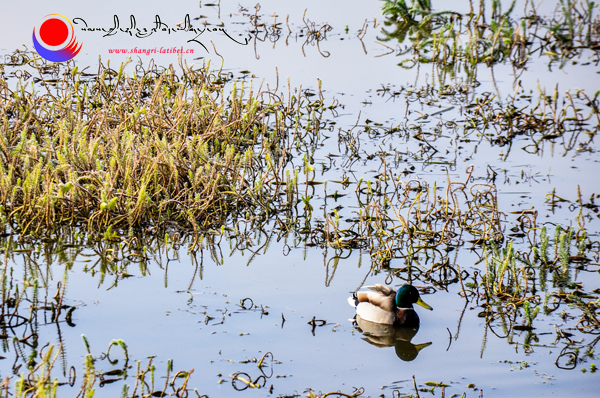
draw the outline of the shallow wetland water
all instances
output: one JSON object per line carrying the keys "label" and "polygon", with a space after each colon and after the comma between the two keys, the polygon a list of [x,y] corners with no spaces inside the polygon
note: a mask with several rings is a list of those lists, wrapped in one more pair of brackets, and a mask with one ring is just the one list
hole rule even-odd
{"label": "shallow wetland water", "polygon": [[[370,0],[343,2],[182,2],[172,6],[152,2],[145,8],[109,1],[100,9],[63,1],[63,11],[39,3],[40,15],[24,17],[22,6],[9,5],[10,12],[28,22],[0,19],[10,36],[1,37],[0,110],[0,188],[2,301],[0,371],[1,395],[22,397],[113,396],[298,396],[445,397],[596,396],[599,384],[597,343],[600,338],[600,242],[598,165],[600,8],[588,1],[533,2],[461,2],[452,10],[443,2],[392,2]],[[30,51],[30,27],[45,15],[59,12],[95,27],[111,28],[117,13],[123,29],[135,14],[138,27],[152,27],[157,13],[165,24],[176,25],[189,13],[192,26],[223,27],[231,37],[207,30],[197,44],[165,34],[140,39],[123,32],[110,36],[75,30],[85,46],[75,60],[60,64],[46,63]],[[416,334],[399,331],[383,338],[362,332],[346,299],[361,287],[382,283],[395,287],[411,282],[434,311],[416,307],[422,321]],[[196,48],[195,55],[138,55],[123,67],[130,55],[110,54],[108,49],[183,45]]]}

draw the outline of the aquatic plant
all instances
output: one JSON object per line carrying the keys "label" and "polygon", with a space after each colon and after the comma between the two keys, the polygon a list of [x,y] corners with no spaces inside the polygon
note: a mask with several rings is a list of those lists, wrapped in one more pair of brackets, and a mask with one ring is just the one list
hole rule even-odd
{"label": "aquatic plant", "polygon": [[[497,146],[506,147],[506,152],[502,156],[506,159],[511,152],[514,140],[526,138],[528,142],[523,148],[527,153],[543,155],[546,146],[560,143],[566,153],[572,151],[589,151],[593,145],[593,139],[600,130],[600,91],[591,96],[583,90],[559,92],[558,85],[550,92],[539,86],[537,91],[526,93],[518,86],[515,95],[504,98],[498,98],[491,93],[470,96],[466,95],[473,90],[472,85],[459,83],[447,84],[440,80],[440,87],[429,86],[418,88],[408,86],[393,90],[385,88],[378,90],[382,98],[398,99],[403,97],[420,105],[427,105],[431,98],[450,98],[453,105],[441,110],[434,108],[428,113],[416,113],[405,122],[391,128],[388,132],[401,132],[407,135],[414,132],[419,137],[427,137],[428,154],[423,154],[431,156],[440,150],[435,142],[445,129],[460,130],[464,135],[464,139],[469,139],[469,135],[474,134]],[[432,128],[415,127],[415,123],[451,110],[460,104],[465,116],[462,121],[448,120],[441,120]],[[371,128],[370,134],[383,134]]]}
{"label": "aquatic plant", "polygon": [[[306,8],[301,18],[304,25],[295,26],[293,29],[290,25],[290,18],[289,14],[286,16],[285,23],[288,32],[285,38],[285,44],[288,45],[292,36],[297,41],[299,37],[303,40],[301,48],[304,56],[306,56],[305,48],[308,46],[315,46],[320,54],[324,57],[329,57],[330,53],[321,49],[321,43],[327,40],[327,34],[334,29],[328,23],[318,24],[310,20],[306,15],[308,10]],[[259,59],[257,44],[260,42],[267,43],[265,42],[273,43],[273,49],[278,41],[284,37],[282,23],[277,21],[277,15],[274,14],[272,23],[264,21],[259,13],[262,8],[260,4],[256,4],[254,13],[250,13],[247,9],[240,9],[242,15],[248,17],[251,27],[249,31],[251,39],[254,45],[255,57]]]}
{"label": "aquatic plant", "polygon": [[384,0],[384,4],[382,7],[382,11],[383,15],[387,15],[394,19],[401,19],[407,23],[414,23],[418,18],[416,17],[421,17],[420,23],[422,24],[436,17],[446,14],[458,14],[451,11],[434,12],[432,9],[432,4],[431,0],[412,0],[409,6],[405,0]]}
{"label": "aquatic plant", "polygon": [[172,67],[143,69],[140,64],[129,75],[122,64],[117,71],[101,64],[93,76],[70,65],[55,64],[51,68],[38,58],[31,59],[25,54],[17,54],[25,68],[41,76],[29,91],[21,80],[11,89],[6,79],[0,80],[0,95],[5,105],[0,112],[1,145],[5,154],[0,162],[0,204],[5,223],[21,234],[48,235],[60,225],[78,226],[91,231],[101,231],[106,239],[114,239],[127,230],[151,226],[162,229],[175,224],[198,232],[216,228],[238,217],[262,218],[279,209],[289,209],[295,205],[297,187],[286,182],[286,164],[294,148],[318,135],[324,106],[321,100],[309,101],[302,91],[290,95],[286,104],[272,93],[234,82],[229,93],[223,88],[228,77],[205,66],[197,68],[181,64],[181,73]]}
{"label": "aquatic plant", "polygon": [[552,16],[544,18],[537,15],[535,7],[527,1],[525,5],[525,15],[519,20],[514,20],[510,17],[517,1],[512,1],[506,10],[502,10],[502,2],[492,1],[490,14],[486,13],[485,2],[480,1],[478,11],[470,0],[470,13],[463,15],[449,11],[433,12],[431,1],[413,1],[410,8],[404,0],[386,0],[381,13],[387,17],[384,25],[395,29],[382,29],[383,37],[379,39],[384,42],[396,41],[403,47],[389,52],[401,56],[412,54],[412,58],[403,59],[398,65],[407,68],[411,68],[420,63],[434,63],[443,65],[445,69],[463,69],[475,73],[475,65],[480,63],[493,64],[508,61],[516,68],[524,68],[531,56],[538,52],[540,56],[544,55],[549,58],[549,66],[557,61],[562,68],[568,60],[587,54],[592,59],[597,59],[600,39],[600,21],[597,10],[599,5],[588,0],[584,2],[565,1],[561,0],[559,10]]}

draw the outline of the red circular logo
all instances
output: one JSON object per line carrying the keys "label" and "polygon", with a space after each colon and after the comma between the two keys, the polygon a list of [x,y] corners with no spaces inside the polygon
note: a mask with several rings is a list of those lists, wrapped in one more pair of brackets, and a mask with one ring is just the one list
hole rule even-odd
{"label": "red circular logo", "polygon": [[50,46],[57,46],[62,44],[68,39],[69,35],[69,29],[65,23],[62,19],[55,18],[51,18],[46,20],[41,26],[39,30],[40,35],[40,39],[46,44]]}
{"label": "red circular logo", "polygon": [[50,14],[43,18],[41,25],[34,28],[32,38],[34,46],[39,55],[48,60],[54,62],[62,62],[70,60],[78,54],[82,46],[77,40],[75,35],[73,26],[70,20],[64,16],[59,14]]}

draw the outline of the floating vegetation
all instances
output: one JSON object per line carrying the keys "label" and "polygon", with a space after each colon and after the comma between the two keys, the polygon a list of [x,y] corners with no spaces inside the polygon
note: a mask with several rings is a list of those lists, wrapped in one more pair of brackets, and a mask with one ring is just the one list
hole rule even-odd
{"label": "floating vegetation", "polygon": [[516,68],[524,68],[531,56],[537,53],[549,57],[549,64],[558,63],[562,67],[568,62],[587,53],[590,62],[598,63],[600,46],[600,15],[597,3],[588,0],[579,2],[570,0],[561,1],[554,16],[543,18],[536,13],[536,7],[533,3],[525,2],[524,16],[515,21],[511,16],[517,1],[513,1],[504,10],[500,1],[492,1],[491,14],[486,13],[484,0],[479,2],[479,9],[475,11],[474,2],[470,0],[470,13],[463,15],[450,11],[434,11],[430,0],[412,0],[410,7],[406,0],[386,0],[382,10],[387,19],[384,23],[382,42],[398,42],[398,49],[390,48],[390,52],[400,56],[413,55],[399,62],[402,67],[411,68],[420,63],[433,63],[442,65],[446,68],[457,70],[463,69],[473,75],[478,63],[492,64],[509,61]]}
{"label": "floating vegetation", "polygon": [[[75,327],[72,317],[77,306],[68,304],[64,297],[67,283],[67,272],[64,277],[56,283],[56,289],[52,295],[51,289],[46,282],[49,275],[41,275],[35,270],[25,269],[22,283],[15,278],[13,267],[8,268],[8,258],[4,256],[1,278],[2,311],[0,319],[0,326],[3,351],[14,350],[15,358],[13,369],[13,373],[17,374],[22,365],[31,370],[41,370],[39,377],[43,380],[47,377],[50,365],[60,356],[65,372],[66,367],[60,324],[65,324],[71,327]],[[47,346],[40,347],[38,340],[39,328],[41,323],[55,324],[60,346],[54,354],[50,352],[43,353]],[[29,388],[33,388],[46,390],[55,388],[44,380],[38,383],[30,382]]]}
{"label": "floating vegetation", "polygon": [[[125,381],[129,377],[134,383],[133,387],[125,384],[123,390],[123,397],[148,396],[171,396],[180,397],[187,396],[187,384],[189,376],[192,372],[179,372],[171,378],[173,371],[173,362],[168,360],[164,386],[160,386],[152,356],[149,360],[144,370],[139,360],[131,364],[126,342],[114,339],[103,354],[98,356],[92,356],[88,339],[82,335],[84,345],[87,351],[83,370],[67,364],[66,346],[61,329],[65,324],[72,328],[77,326],[73,323],[73,312],[80,306],[70,304],[65,297],[67,282],[67,266],[62,280],[57,281],[55,293],[47,284],[47,278],[51,277],[51,271],[48,267],[43,273],[41,267],[32,268],[24,267],[23,282],[16,281],[14,267],[8,265],[8,257],[4,256],[4,265],[1,276],[2,314],[0,321],[1,338],[3,353],[12,352],[14,356],[11,375],[6,376],[0,388],[8,394],[10,385],[14,383],[14,396],[21,398],[36,397],[58,397],[59,387],[80,385],[77,397],[92,397],[96,388],[119,381]],[[41,340],[41,326],[48,328],[49,324],[55,328],[58,346]],[[110,370],[101,370],[101,365],[109,366]],[[119,358],[122,354],[123,358],[119,368]],[[28,250],[20,253],[31,254]],[[186,377],[182,384],[181,377]]]}
{"label": "floating vegetation", "polygon": [[522,148],[529,153],[541,153],[544,146],[542,142],[562,137],[562,144],[566,152],[573,150],[582,151],[588,150],[600,128],[600,104],[597,92],[593,98],[589,98],[585,92],[578,90],[573,93],[568,91],[561,96],[556,87],[551,96],[541,89],[537,97],[537,101],[533,102],[530,95],[523,94],[518,100],[512,100],[502,106],[495,104],[491,97],[479,99],[475,103],[467,105],[465,132],[470,130],[483,131],[492,129],[496,132],[482,134],[491,140],[492,144],[508,147],[505,157],[507,157],[514,138],[520,135],[531,139],[531,143]]}
{"label": "floating vegetation", "polygon": [[[550,93],[538,86],[538,93],[532,92],[527,93],[518,86],[514,96],[503,99],[489,92],[482,95],[472,95],[473,85],[461,83],[436,86],[430,85],[418,89],[410,86],[395,88],[387,86],[377,90],[379,97],[395,100],[406,99],[411,106],[407,108],[407,121],[388,129],[366,126],[364,132],[372,136],[381,137],[385,142],[395,138],[396,132],[407,139],[411,137],[423,142],[420,157],[427,161],[435,161],[434,156],[439,154],[448,141],[443,138],[449,134],[461,134],[456,138],[461,142],[486,140],[492,145],[508,148],[502,156],[507,159],[515,143],[523,144],[522,149],[531,154],[543,155],[546,147],[551,146],[553,152],[556,144],[562,145],[565,154],[572,151],[580,153],[595,151],[594,138],[600,130],[600,90],[591,97],[583,90],[567,91],[560,93],[557,85]],[[463,118],[452,119],[443,114],[458,107]],[[428,111],[417,111],[427,105]],[[425,123],[435,123],[430,127]],[[347,147],[347,152],[353,148]]]}
{"label": "floating vegetation", "polygon": [[[90,347],[86,337],[82,335],[88,354],[86,355],[80,390],[75,397],[93,397],[97,389],[113,383],[126,380],[130,378],[135,385],[124,384],[121,397],[187,397],[191,389],[187,385],[190,377],[194,370],[177,372],[173,374],[173,360],[167,360],[166,375],[160,377],[167,379],[162,386],[162,380],[158,380],[156,367],[152,362],[155,357],[150,357],[145,369],[141,366],[141,361],[137,360],[135,366],[128,364],[129,358],[127,351],[126,344],[120,340],[111,342],[106,352],[95,358],[90,352]],[[70,366],[68,373],[63,372],[63,381],[59,381],[58,377],[51,378],[55,363],[59,355],[65,355],[62,346],[58,347],[58,352],[54,355],[54,346],[50,345],[43,354],[38,365],[29,367],[29,374],[21,373],[21,377],[15,383],[15,396],[19,398],[39,398],[44,397],[53,398],[58,396],[58,387],[65,385],[73,387],[78,383],[76,367]],[[109,355],[110,349],[114,344],[122,347],[125,357],[125,361],[122,367],[115,367],[120,360],[111,360]],[[105,371],[98,369],[98,365],[107,363],[113,368]]]}
{"label": "floating vegetation", "polygon": [[[286,45],[288,45],[291,37],[294,41],[302,40],[302,53],[306,57],[305,46],[316,46],[319,53],[324,57],[329,57],[330,52],[321,50],[320,43],[327,40],[327,33],[333,29],[330,25],[326,23],[319,25],[306,17],[307,9],[305,9],[302,19],[303,25],[294,28],[290,27],[289,14],[285,18],[285,26],[287,33],[285,40]],[[255,57],[260,58],[257,48],[258,42],[268,42],[273,43],[273,48],[279,40],[283,38],[284,34],[283,22],[277,22],[277,13],[273,13],[273,22],[268,22],[262,19],[264,15],[258,15],[261,8],[260,4],[256,4],[254,14],[248,13],[248,10],[240,6],[240,11],[243,16],[248,17],[251,25],[250,36],[254,45]]]}
{"label": "floating vegetation", "polygon": [[355,218],[346,218],[344,227],[336,213],[328,214],[326,220],[311,228],[308,245],[327,245],[336,249],[353,248],[361,248],[370,252],[375,264],[387,265],[392,258],[406,258],[408,262],[422,251],[430,253],[435,258],[440,249],[459,246],[464,233],[481,242],[491,239],[503,241],[500,223],[500,215],[496,207],[497,197],[495,185],[486,183],[469,184],[473,170],[467,170],[466,182],[448,181],[446,187],[430,186],[418,180],[401,181],[383,161],[384,170],[374,183],[359,181],[355,191],[360,206]]}
{"label": "floating vegetation", "polygon": [[[511,185],[551,180],[535,165],[538,159],[556,155],[556,148],[578,160],[597,153],[595,138],[600,127],[600,92],[542,87],[526,92],[519,80],[536,53],[554,65],[598,62],[599,22],[596,3],[561,1],[553,17],[539,17],[532,2],[526,2],[523,18],[512,17],[517,2],[492,1],[491,13],[482,1],[467,14],[435,10],[429,0],[385,1],[383,40],[407,68],[429,64],[433,72],[424,86],[386,84],[369,92],[389,104],[394,114],[384,123],[358,117],[355,126],[337,112],[345,107],[323,92],[319,78],[309,89],[277,85],[263,89],[247,69],[237,81],[233,73],[184,63],[164,68],[127,63],[113,69],[107,62],[91,73],[72,64],[48,64],[32,53],[15,52],[0,65],[0,257],[3,261],[0,329],[3,354],[10,357],[0,389],[8,395],[23,397],[56,396],[68,384],[83,398],[110,384],[123,386],[122,396],[203,396],[192,390],[194,370],[174,372],[173,361],[166,362],[166,376],[159,376],[153,356],[141,363],[122,339],[108,340],[106,351],[93,356],[88,339],[78,365],[66,364],[65,327],[72,334],[85,303],[66,299],[70,275],[81,270],[107,291],[153,273],[159,274],[165,288],[176,286],[177,300],[188,300],[181,312],[201,338],[221,332],[208,346],[234,335],[239,345],[223,343],[227,349],[244,351],[261,341],[255,357],[238,360],[207,358],[206,363],[221,362],[231,368],[217,374],[219,386],[251,394],[274,394],[277,379],[291,377],[295,360],[275,361],[271,333],[282,333],[284,344],[296,346],[289,329],[321,343],[327,338],[362,338],[381,349],[393,349],[400,360],[415,360],[419,349],[432,345],[419,360],[439,349],[439,340],[415,345],[403,335],[376,336],[364,327],[344,326],[341,316],[306,307],[315,297],[311,291],[297,295],[298,310],[266,300],[264,291],[287,294],[303,283],[271,283],[288,259],[321,255],[326,287],[330,286],[338,269],[358,262],[363,285],[371,277],[389,285],[404,281],[415,285],[422,294],[449,293],[465,305],[445,351],[454,349],[465,316],[482,328],[481,356],[489,355],[486,345],[494,335],[521,355],[549,349],[556,368],[595,373],[600,325],[600,290],[594,285],[600,262],[597,193],[572,195],[550,187],[534,200],[535,189],[513,190]],[[303,15],[301,25],[290,24],[289,18],[261,15],[259,4],[251,12],[239,6],[241,16],[248,19],[255,48],[261,43],[296,40],[328,57],[320,44],[338,34],[328,23],[315,23]],[[227,270],[226,282],[245,284],[250,289],[235,296],[215,293],[205,283],[205,263],[223,266],[232,255],[241,262]],[[456,382],[428,381],[418,385],[415,377],[383,386],[393,397],[446,391]],[[501,96],[493,70],[495,64],[511,64],[515,79],[509,96]],[[264,263],[240,272],[267,251],[281,248],[285,258],[280,269],[264,271]],[[301,393],[314,397],[357,397],[367,393],[362,387],[350,392],[318,393],[309,388]],[[478,85],[477,68],[489,66],[494,87],[485,92]],[[311,354],[303,366],[320,366],[329,356]],[[540,362],[516,360],[514,370],[534,367]],[[366,20],[356,37],[362,42],[373,20]],[[483,395],[480,382],[466,385],[470,393]],[[526,158],[519,174],[508,160]],[[191,264],[185,271],[173,271],[172,261]],[[281,363],[287,374],[274,374],[274,366]],[[319,258],[308,266],[322,268]],[[244,325],[233,333],[224,329]]]}
{"label": "floating vegetation", "polygon": [[[275,362],[272,352],[266,352],[259,361],[255,358],[250,360],[240,361],[244,363],[257,362],[257,366],[261,374],[254,379],[246,372],[239,371],[231,374],[233,388],[237,391],[242,391],[248,388],[265,388],[268,380],[269,379],[274,376],[273,365]],[[269,392],[271,395],[273,391],[272,383]],[[279,375],[275,377],[280,377]]]}
{"label": "floating vegetation", "polygon": [[382,8],[382,13],[396,20],[401,19],[407,24],[411,24],[415,25],[419,19],[418,25],[421,26],[433,20],[440,16],[447,14],[453,14],[460,15],[457,13],[449,11],[434,12],[432,9],[432,5],[430,0],[412,0],[410,6],[409,6],[405,0],[392,0],[390,1],[386,1]]}
{"label": "floating vegetation", "polygon": [[[522,345],[526,352],[532,352],[539,339],[534,331],[536,327],[534,321],[540,312],[547,316],[558,310],[564,311],[564,304],[579,310],[579,314],[575,315],[571,312],[563,317],[566,322],[568,317],[575,323],[568,329],[584,335],[589,334],[595,335],[600,329],[600,317],[597,290],[585,292],[583,284],[574,279],[578,272],[594,272],[598,264],[592,262],[591,256],[598,262],[599,252],[597,243],[588,239],[584,230],[580,229],[576,235],[571,228],[564,229],[557,225],[554,232],[554,239],[550,237],[545,226],[541,228],[539,240],[534,236],[534,244],[530,246],[530,252],[515,250],[512,240],[508,242],[505,247],[499,248],[492,240],[484,250],[483,260],[486,265],[486,271],[478,282],[477,273],[473,278],[473,282],[466,283],[465,297],[485,302],[478,305],[484,309],[480,316],[485,317],[487,325],[496,336],[505,338],[512,343],[516,333],[523,331],[527,332]],[[556,361],[558,367],[570,366],[575,367],[578,363],[587,361],[585,352],[592,352],[600,338],[595,338],[584,344],[585,338],[574,340],[572,331],[568,333],[555,325],[556,339],[553,345],[557,347],[560,341],[564,344]],[[577,255],[572,255],[571,246],[579,247]],[[522,323],[518,323],[518,318],[522,318]]]}
{"label": "floating vegetation", "polygon": [[362,396],[365,393],[364,388],[355,388],[355,391],[352,393],[334,392],[320,393],[322,395],[317,395],[312,391],[308,391],[307,397],[310,398],[317,398],[336,397],[340,397],[353,398]]}

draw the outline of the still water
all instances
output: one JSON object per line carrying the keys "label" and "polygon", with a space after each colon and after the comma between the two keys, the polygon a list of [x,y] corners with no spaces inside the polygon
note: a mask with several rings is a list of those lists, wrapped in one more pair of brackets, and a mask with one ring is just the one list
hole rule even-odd
{"label": "still water", "polygon": [[[596,396],[599,375],[589,371],[593,356],[570,371],[561,369],[554,364],[563,346],[556,342],[556,328],[573,327],[573,320],[556,312],[536,316],[535,343],[524,344],[529,332],[513,330],[510,336],[488,329],[476,301],[465,302],[459,282],[429,290],[423,299],[435,309],[431,312],[417,308],[422,322],[416,335],[379,340],[363,335],[352,321],[354,314],[346,299],[357,287],[386,282],[387,272],[373,273],[369,252],[345,251],[335,266],[336,250],[305,246],[290,235],[287,243],[274,238],[264,247],[269,231],[253,235],[260,243],[240,252],[224,237],[216,260],[206,248],[193,259],[186,246],[157,252],[146,269],[129,264],[121,276],[89,271],[97,256],[89,249],[74,257],[67,271],[65,301],[75,307],[71,325],[46,322],[38,331],[40,345],[62,343],[66,353],[60,367],[81,369],[87,351],[80,335],[86,335],[93,355],[100,357],[114,338],[126,341],[130,357],[145,366],[151,355],[156,366],[157,384],[162,386],[168,359],[173,359],[175,370],[194,370],[187,386],[209,396],[271,396],[340,391],[350,394],[363,387],[367,396],[414,394],[413,375],[419,388],[432,389],[425,382],[447,383],[446,394],[497,396]],[[311,186],[317,218],[339,206],[343,217],[351,217],[358,208],[353,188],[334,183],[349,174],[354,182],[380,174],[379,160],[367,157],[384,147],[416,154],[419,142],[402,138],[363,138],[363,160],[346,163],[338,145],[337,130],[366,125],[368,119],[390,127],[415,118],[415,112],[428,113],[455,106],[434,120],[445,121],[463,118],[462,106],[446,99],[434,104],[384,96],[382,90],[441,84],[431,64],[404,70],[396,64],[401,60],[382,45],[381,1],[316,2],[261,2],[259,8],[253,3],[183,1],[176,4],[115,2],[32,2],[8,3],[0,21],[0,50],[6,53],[30,45],[32,27],[47,14],[58,13],[85,20],[89,26],[111,29],[118,14],[121,26],[128,26],[134,14],[137,25],[151,27],[157,14],[165,24],[181,23],[189,13],[194,25],[206,20],[214,27],[220,24],[236,39],[249,36],[251,15],[258,15],[267,25],[279,22],[285,27],[283,37],[252,41],[242,46],[218,32],[205,32],[201,38],[208,51],[168,34],[137,38],[122,32],[105,38],[98,32],[78,32],[84,48],[75,60],[80,67],[97,66],[98,57],[115,67],[129,56],[109,54],[114,48],[194,46],[194,55],[139,55],[145,65],[152,57],[157,65],[206,62],[236,77],[286,93],[287,87],[317,90],[320,79],[325,98],[336,99],[346,107],[331,118],[337,123],[313,157],[316,165],[332,165],[328,169],[317,167],[317,181],[331,181],[328,186]],[[597,192],[598,158],[594,143],[587,151],[566,150],[560,141],[547,143],[541,153],[530,154],[521,148],[529,144],[528,138],[516,138],[510,150],[473,136],[466,142],[450,131],[435,142],[439,163],[406,156],[397,167],[397,172],[416,167],[408,178],[444,186],[448,178],[465,181],[467,166],[474,165],[474,181],[486,181],[488,165],[497,172],[498,208],[514,221],[511,211],[535,208],[542,222],[576,226],[575,212],[566,205],[551,209],[545,196],[555,188],[558,194],[574,203],[578,185],[585,199]],[[501,104],[520,86],[524,92],[583,89],[591,96],[600,86],[600,78],[594,65],[547,66],[547,58],[539,57],[517,76],[511,65],[479,66],[471,100],[490,91]],[[234,391],[231,374],[242,371],[255,381],[262,373],[255,362],[242,362],[270,352],[274,361],[264,368],[263,388]],[[48,264],[48,294],[52,297],[69,261],[55,253],[36,260],[43,268]],[[451,259],[470,275],[486,270],[478,252],[461,247]],[[13,374],[14,345],[5,343],[0,373],[3,379]],[[98,397],[118,396],[124,384],[134,385],[133,377],[95,389]],[[598,272],[574,272],[571,279],[583,283],[587,292],[599,286]],[[29,254],[15,253],[7,262],[18,281]],[[326,40],[306,42],[306,29],[327,26]],[[591,240],[598,240],[598,218],[590,218],[585,227]],[[538,12],[552,13],[556,3],[545,1]],[[77,391],[61,385],[58,396],[75,396]],[[323,199],[333,190],[348,194],[340,199]],[[113,368],[105,360],[95,366],[104,372]],[[399,258],[390,263],[391,269],[405,267]],[[468,12],[467,2],[457,5],[456,11]],[[576,335],[588,345],[596,337]],[[432,288],[432,284],[417,280],[415,286]],[[445,83],[468,80],[461,74]],[[393,287],[405,283],[395,277]],[[341,156],[331,164],[331,154]]]}

